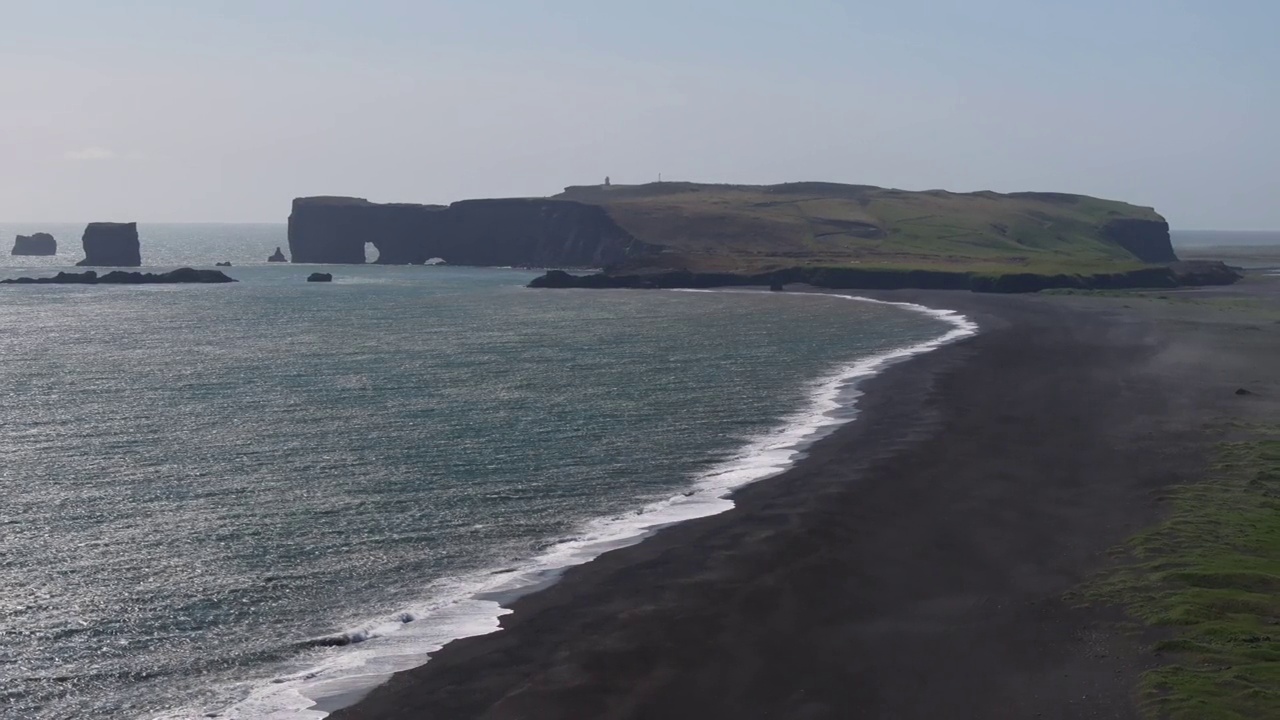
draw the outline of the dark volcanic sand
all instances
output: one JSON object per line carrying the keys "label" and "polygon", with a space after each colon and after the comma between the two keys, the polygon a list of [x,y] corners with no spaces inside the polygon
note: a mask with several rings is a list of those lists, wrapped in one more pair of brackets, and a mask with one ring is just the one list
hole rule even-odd
{"label": "dark volcanic sand", "polygon": [[[559,584],[517,601],[501,632],[451,643],[426,666],[403,673],[333,718],[547,719],[644,718],[1134,718],[1136,678],[1156,658],[1115,623],[1120,613],[1106,608],[1072,609],[1062,596],[1108,562],[1107,550],[1159,517],[1161,488],[1197,477],[1217,436],[1206,423],[1275,407],[1274,359],[1280,348],[1275,320],[1183,309],[1168,301],[901,292],[877,295],[963,311],[981,323],[981,335],[895,366],[866,384],[861,417],[824,440],[793,471],[739,490],[733,511],[672,527],[645,541],[569,571]],[[1266,283],[1218,294],[1273,292]],[[1233,392],[1243,385],[1255,391],[1244,399]]]}

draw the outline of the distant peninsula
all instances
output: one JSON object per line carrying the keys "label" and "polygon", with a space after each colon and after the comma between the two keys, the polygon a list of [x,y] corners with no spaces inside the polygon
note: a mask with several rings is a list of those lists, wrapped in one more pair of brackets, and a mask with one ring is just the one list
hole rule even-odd
{"label": "distant peninsula", "polygon": [[602,269],[591,281],[579,282],[560,274],[543,286],[623,287],[668,286],[714,286],[750,282],[808,282],[834,287],[947,287],[1011,291],[1086,286],[1139,287],[1233,282],[1240,277],[1222,265],[1177,263],[1166,220],[1151,208],[1087,196],[1055,193],[956,193],[940,190],[915,192],[869,186],[814,182],[759,186],[660,182],[641,185],[575,186],[553,197],[457,201],[451,205],[379,204],[348,196],[296,198],[289,220],[288,246],[294,263],[365,263],[365,243],[373,244],[379,264],[421,264],[437,257],[453,265],[511,266]]}

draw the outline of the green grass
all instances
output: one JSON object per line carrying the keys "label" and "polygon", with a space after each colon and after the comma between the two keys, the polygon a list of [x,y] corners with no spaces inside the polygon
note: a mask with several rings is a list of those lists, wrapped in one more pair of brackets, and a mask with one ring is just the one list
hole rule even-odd
{"label": "green grass", "polygon": [[1092,583],[1083,595],[1092,602],[1119,603],[1147,626],[1162,629],[1168,636],[1152,648],[1166,664],[1143,675],[1141,695],[1144,708],[1151,717],[1178,720],[1280,718],[1280,428],[1264,428],[1256,440],[1225,444],[1207,481],[1177,488],[1172,495],[1173,512],[1164,523],[1133,538],[1125,550],[1131,561]]}
{"label": "green grass", "polygon": [[1124,218],[1162,222],[1153,209],[1084,196],[1028,193],[1003,194],[989,193],[912,192],[871,187],[818,183],[798,183],[774,186],[746,186],[665,183],[649,185],[569,188],[560,197],[604,205],[615,222],[640,241],[665,248],[663,254],[643,259],[650,267],[752,273],[787,267],[805,266],[940,269],[975,272],[1029,272],[1039,274],[1087,274],[1122,271],[1142,266],[1127,250],[1102,238],[1102,227],[1112,220]]}

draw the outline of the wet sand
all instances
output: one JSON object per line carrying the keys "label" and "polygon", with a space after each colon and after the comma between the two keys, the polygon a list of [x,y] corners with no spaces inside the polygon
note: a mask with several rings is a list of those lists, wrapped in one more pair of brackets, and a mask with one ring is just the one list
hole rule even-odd
{"label": "wet sand", "polygon": [[1164,488],[1199,477],[1226,419],[1255,420],[1278,416],[1280,335],[1280,282],[1257,281],[1230,288],[1139,298],[1001,296],[909,291],[867,295],[957,310],[980,322],[981,334],[892,367],[864,384],[859,418],[822,441],[792,471],[738,490],[733,511],[679,525],[567,572],[558,584],[517,601],[499,633],[452,642],[423,667],[398,674],[359,703],[330,715],[336,720],[387,718],[495,719],[662,718],[1137,718],[1134,690],[1139,673],[1158,660],[1109,607],[1073,607],[1063,596],[1110,562],[1107,550],[1160,517]]}

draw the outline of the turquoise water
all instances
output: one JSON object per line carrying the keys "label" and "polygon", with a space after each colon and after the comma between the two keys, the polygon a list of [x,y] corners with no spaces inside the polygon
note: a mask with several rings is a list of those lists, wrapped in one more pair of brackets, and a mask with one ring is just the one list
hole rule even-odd
{"label": "turquoise water", "polygon": [[[723,510],[726,489],[785,467],[805,440],[849,414],[850,380],[874,369],[868,358],[938,338],[953,325],[915,311],[827,296],[749,292],[536,291],[523,288],[532,271],[435,267],[336,267],[330,286],[302,282],[314,268],[262,263],[284,236],[283,225],[142,227],[144,264],[168,267],[231,260],[237,284],[213,286],[0,286],[0,493],[0,716],[8,718],[319,717],[332,699],[417,663],[446,640],[495,628],[501,599],[662,523]],[[0,277],[54,272],[56,260],[5,257]],[[42,228],[0,226],[0,239]]]}

